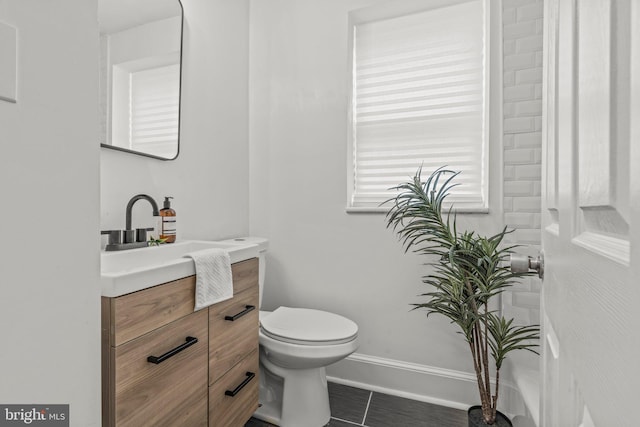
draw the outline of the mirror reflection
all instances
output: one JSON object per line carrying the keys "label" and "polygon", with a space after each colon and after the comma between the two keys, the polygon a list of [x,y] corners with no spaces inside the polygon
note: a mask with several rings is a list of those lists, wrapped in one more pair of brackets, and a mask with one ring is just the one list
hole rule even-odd
{"label": "mirror reflection", "polygon": [[101,112],[100,143],[104,147],[166,160],[176,159],[179,149],[180,101],[182,27],[182,6],[179,0],[99,0],[100,42],[100,108]]}

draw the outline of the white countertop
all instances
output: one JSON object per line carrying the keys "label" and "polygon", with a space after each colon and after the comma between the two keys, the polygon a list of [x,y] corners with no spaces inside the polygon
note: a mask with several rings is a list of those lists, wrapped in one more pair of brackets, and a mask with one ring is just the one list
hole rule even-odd
{"label": "white countertop", "polygon": [[193,259],[184,256],[191,252],[213,248],[221,248],[227,250],[233,263],[257,257],[260,249],[259,245],[247,242],[185,240],[171,244],[119,251],[101,252],[101,280],[102,296],[109,297],[116,297],[189,276],[196,274]]}

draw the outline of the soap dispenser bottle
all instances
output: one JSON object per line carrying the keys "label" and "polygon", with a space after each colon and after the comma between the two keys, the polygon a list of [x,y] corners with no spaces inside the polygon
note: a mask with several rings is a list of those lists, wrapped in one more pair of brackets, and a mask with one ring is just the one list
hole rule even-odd
{"label": "soap dispenser bottle", "polygon": [[174,243],[176,239],[177,224],[176,219],[176,214],[175,210],[170,207],[170,200],[174,197],[165,197],[163,209],[159,211],[161,221],[160,228],[160,239],[165,239],[165,243]]}

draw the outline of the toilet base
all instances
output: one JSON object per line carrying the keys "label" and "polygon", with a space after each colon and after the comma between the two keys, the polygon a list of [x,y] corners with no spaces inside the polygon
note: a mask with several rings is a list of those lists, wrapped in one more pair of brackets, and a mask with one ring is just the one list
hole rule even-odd
{"label": "toilet base", "polygon": [[284,369],[261,357],[260,364],[260,401],[261,407],[254,413],[254,417],[281,427],[322,427],[329,423],[330,417],[330,410],[325,368],[323,367],[311,369]]}

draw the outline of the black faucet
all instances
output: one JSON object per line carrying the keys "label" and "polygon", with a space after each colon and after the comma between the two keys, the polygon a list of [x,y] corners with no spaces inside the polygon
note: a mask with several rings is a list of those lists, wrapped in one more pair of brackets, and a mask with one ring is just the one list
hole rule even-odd
{"label": "black faucet", "polygon": [[156,201],[150,196],[143,194],[138,194],[130,199],[126,207],[126,216],[125,220],[126,226],[125,230],[104,230],[100,233],[109,235],[109,239],[108,243],[105,247],[105,251],[116,251],[144,247],[148,246],[147,237],[147,231],[153,230],[153,228],[139,228],[135,230],[131,229],[132,217],[132,210],[133,206],[138,200],[143,199],[147,200],[151,204],[153,211],[153,216],[159,216],[159,211]]}
{"label": "black faucet", "polygon": [[138,200],[143,199],[147,200],[151,205],[153,210],[152,215],[155,216],[159,216],[158,206],[155,200],[151,197],[145,194],[139,194],[132,197],[129,201],[126,207],[125,230],[131,230],[132,216],[132,210],[133,206]]}

